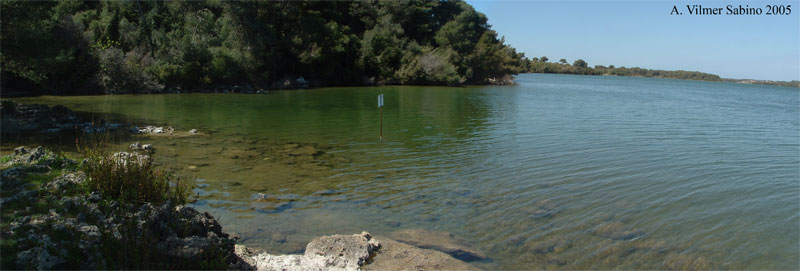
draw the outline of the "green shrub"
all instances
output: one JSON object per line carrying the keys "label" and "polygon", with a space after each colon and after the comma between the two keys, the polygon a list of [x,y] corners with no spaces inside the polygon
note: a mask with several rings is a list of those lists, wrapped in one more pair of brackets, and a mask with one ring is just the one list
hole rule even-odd
{"label": "green shrub", "polygon": [[87,157],[82,166],[88,177],[88,186],[90,190],[101,192],[104,197],[124,202],[129,202],[138,204],[149,202],[155,204],[160,204],[168,200],[176,204],[185,204],[189,191],[188,183],[182,178],[178,178],[161,169],[155,168],[150,157],[135,153],[120,153],[110,154],[103,151],[91,150],[87,152]]}

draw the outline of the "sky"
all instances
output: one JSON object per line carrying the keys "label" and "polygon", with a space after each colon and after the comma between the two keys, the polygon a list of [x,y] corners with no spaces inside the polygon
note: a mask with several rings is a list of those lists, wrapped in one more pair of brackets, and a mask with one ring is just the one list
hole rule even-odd
{"label": "sky", "polygon": [[[600,1],[466,0],[477,10],[487,15],[492,29],[505,38],[505,42],[530,58],[546,56],[553,62],[565,57],[570,64],[577,59],[583,59],[590,65],[609,65],[655,69],[700,71],[719,75],[724,78],[771,80],[800,80],[800,0],[773,0],[769,1],[747,0],[705,1]],[[727,5],[757,7],[763,10],[762,15],[689,15],[686,5],[700,4],[704,7],[722,7],[724,12]],[[766,15],[766,5],[791,5],[793,9],[790,15]],[[683,15],[669,15],[675,5]]]}

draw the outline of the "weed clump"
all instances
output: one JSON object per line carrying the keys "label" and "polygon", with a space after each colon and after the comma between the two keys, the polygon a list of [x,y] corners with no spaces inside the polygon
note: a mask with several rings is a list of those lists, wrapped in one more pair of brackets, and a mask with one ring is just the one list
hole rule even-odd
{"label": "weed clump", "polygon": [[81,165],[88,177],[87,183],[89,190],[100,192],[104,197],[130,203],[139,204],[145,203],[160,204],[169,201],[175,204],[185,204],[189,191],[189,186],[185,180],[163,170],[155,168],[152,159],[147,155],[131,152],[118,152],[113,154],[97,149],[85,150],[86,158]]}

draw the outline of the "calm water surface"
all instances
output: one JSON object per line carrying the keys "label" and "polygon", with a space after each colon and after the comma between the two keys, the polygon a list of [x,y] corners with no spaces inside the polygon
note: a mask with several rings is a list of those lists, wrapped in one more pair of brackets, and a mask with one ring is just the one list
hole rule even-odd
{"label": "calm water surface", "polygon": [[[450,232],[491,256],[490,260],[472,264],[490,269],[574,269],[597,268],[650,269],[679,268],[765,269],[797,269],[800,265],[800,95],[796,88],[658,79],[527,74],[518,76],[516,86],[447,88],[433,87],[374,87],[279,91],[264,95],[210,94],[132,95],[24,98],[19,101],[65,105],[76,111],[92,112],[143,124],[169,124],[181,132],[197,127],[203,135],[183,137],[136,136],[130,139],[156,145],[158,161],[196,180],[197,207],[218,216],[226,230],[239,233],[245,244],[283,253],[299,252],[316,235],[368,231],[381,237],[399,229],[416,228]],[[377,93],[385,94],[383,140],[378,139]],[[257,192],[268,195],[267,200],[256,200]],[[14,144],[4,139],[5,150]]]}

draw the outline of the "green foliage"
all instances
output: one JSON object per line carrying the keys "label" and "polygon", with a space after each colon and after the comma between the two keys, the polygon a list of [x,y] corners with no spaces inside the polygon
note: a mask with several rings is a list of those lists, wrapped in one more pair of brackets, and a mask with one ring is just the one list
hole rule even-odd
{"label": "green foliage", "polygon": [[605,66],[597,65],[592,68],[588,67],[588,63],[581,59],[576,60],[572,65],[567,64],[566,59],[559,60],[559,63],[548,63],[542,60],[547,58],[543,57],[536,61],[528,61],[528,67],[527,72],[536,73],[578,74],[579,75],[604,75],[625,76],[654,77],[693,80],[718,81],[722,80],[719,76],[711,74],[693,71],[674,71],[654,70],[639,68],[627,68],[623,67],[617,68],[613,65]]}
{"label": "green foliage", "polygon": [[408,54],[403,59],[404,64],[397,72],[396,77],[400,83],[407,84],[440,84],[453,85],[462,83],[466,80],[458,74],[456,66],[451,62],[456,53],[450,49],[433,49],[426,47],[421,52]]}
{"label": "green foliage", "polygon": [[141,50],[136,50],[125,53],[120,49],[116,47],[107,47],[103,46],[104,49],[98,49],[98,54],[100,66],[100,71],[98,75],[98,80],[101,86],[109,92],[114,93],[150,92],[159,90],[164,87],[155,80],[155,76],[145,71],[154,64],[154,60],[148,55],[141,52]]}
{"label": "green foliage", "polygon": [[75,1],[49,2],[3,1],[0,61],[3,77],[3,86],[26,90],[52,91],[98,89],[108,92],[148,92],[170,87],[193,88],[238,85],[266,87],[287,77],[302,76],[316,85],[358,85],[368,77],[387,83],[439,84],[486,83],[491,79],[527,70],[529,65],[488,26],[486,17],[462,1],[387,1],[365,2],[291,1],[208,1],[112,1],[90,2]]}
{"label": "green foliage", "polygon": [[94,76],[97,70],[97,62],[90,50],[89,42],[82,35],[82,26],[65,13],[70,11],[76,3],[70,2],[24,1],[1,1],[0,6],[2,13],[0,20],[0,45],[0,68],[2,72],[4,89],[8,88],[17,89],[21,88],[52,89],[65,93],[72,91],[89,91],[94,88]]}
{"label": "green foliage", "polygon": [[32,173],[27,175],[24,179],[24,181],[28,183],[37,185],[38,186],[46,183],[50,181],[56,177],[61,175],[63,171],[59,170],[54,170],[44,173]]}
{"label": "green foliage", "polygon": [[169,200],[177,204],[185,203],[189,190],[188,185],[184,179],[175,177],[163,170],[155,168],[150,158],[146,156],[141,156],[134,153],[130,155],[117,155],[106,153],[101,148],[85,150],[87,158],[81,166],[88,176],[88,188],[93,191],[99,191],[103,196],[123,202],[129,202],[138,204],[148,202],[155,204],[159,204]]}

